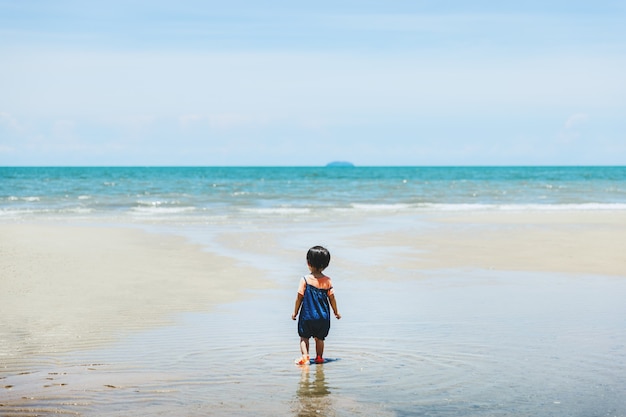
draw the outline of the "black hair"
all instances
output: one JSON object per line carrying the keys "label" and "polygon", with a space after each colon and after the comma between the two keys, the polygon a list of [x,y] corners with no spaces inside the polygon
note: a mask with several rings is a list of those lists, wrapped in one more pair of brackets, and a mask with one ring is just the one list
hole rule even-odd
{"label": "black hair", "polygon": [[325,248],[321,246],[314,246],[308,250],[306,258],[309,265],[314,268],[321,270],[325,269],[329,264],[331,257],[329,251]]}

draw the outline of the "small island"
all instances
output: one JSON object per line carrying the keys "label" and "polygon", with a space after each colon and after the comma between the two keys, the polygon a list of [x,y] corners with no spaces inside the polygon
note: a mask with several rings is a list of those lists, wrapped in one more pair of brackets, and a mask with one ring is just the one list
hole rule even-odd
{"label": "small island", "polygon": [[327,164],[326,167],[354,167],[354,164],[350,162],[344,161],[334,161]]}

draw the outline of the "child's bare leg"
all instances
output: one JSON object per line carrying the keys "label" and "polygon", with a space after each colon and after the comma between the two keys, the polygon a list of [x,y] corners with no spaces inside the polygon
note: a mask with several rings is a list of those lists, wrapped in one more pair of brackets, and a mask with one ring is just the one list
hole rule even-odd
{"label": "child's bare leg", "polygon": [[303,359],[307,359],[309,355],[309,338],[307,338],[301,337],[300,344],[301,353],[303,358]]}
{"label": "child's bare leg", "polygon": [[320,340],[322,339],[315,338],[316,350],[316,357],[323,357],[324,347],[324,340]]}

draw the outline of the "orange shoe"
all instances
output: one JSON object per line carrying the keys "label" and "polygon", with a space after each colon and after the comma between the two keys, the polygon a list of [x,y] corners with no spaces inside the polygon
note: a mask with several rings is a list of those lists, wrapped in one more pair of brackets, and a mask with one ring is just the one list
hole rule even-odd
{"label": "orange shoe", "polygon": [[300,359],[295,361],[296,365],[306,365],[310,364],[310,357],[308,356],[304,357],[303,357]]}
{"label": "orange shoe", "polygon": [[322,356],[317,356],[315,360],[316,365],[317,364],[321,364],[324,363],[324,358],[323,360]]}

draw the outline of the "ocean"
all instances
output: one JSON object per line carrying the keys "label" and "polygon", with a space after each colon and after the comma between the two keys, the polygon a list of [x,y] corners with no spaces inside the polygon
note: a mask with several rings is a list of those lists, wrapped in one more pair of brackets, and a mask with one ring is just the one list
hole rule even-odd
{"label": "ocean", "polygon": [[221,222],[253,215],[283,216],[316,215],[332,212],[397,212],[491,210],[626,210],[626,167],[48,167],[2,167],[0,171],[0,219],[63,218],[114,218],[126,221],[142,221],[175,220],[209,222]]}
{"label": "ocean", "polygon": [[[232,264],[252,267],[273,285],[263,290],[240,289],[243,298],[199,311],[171,312],[164,325],[121,333],[117,340],[82,346],[68,353],[45,353],[12,365],[0,356],[0,408],[11,415],[159,416],[168,415],[205,416],[477,416],[626,416],[626,282],[624,276],[560,272],[559,264],[573,261],[563,255],[578,256],[591,265],[604,261],[592,257],[596,242],[611,253],[620,243],[621,220],[626,209],[626,167],[30,167],[4,167],[0,169],[0,223],[88,225],[145,229],[158,245],[160,235],[178,235]],[[293,365],[299,354],[299,339],[291,317],[298,281],[306,273],[305,252],[313,243],[328,246],[333,256],[328,272],[332,277],[342,320],[333,320],[325,354],[335,362],[303,369]],[[471,234],[497,236],[504,251],[529,263],[556,255],[553,270],[479,267],[453,261],[472,244]],[[428,254],[454,244],[456,239],[466,243],[439,264],[427,264]],[[11,332],[26,338],[19,316],[4,310],[3,317]],[[11,274],[9,247],[0,234],[0,255],[9,261],[4,273]],[[206,270],[206,280],[216,279],[220,272]],[[582,255],[567,251],[583,246]],[[5,403],[3,392],[16,400]],[[171,276],[175,284],[185,277]]]}

